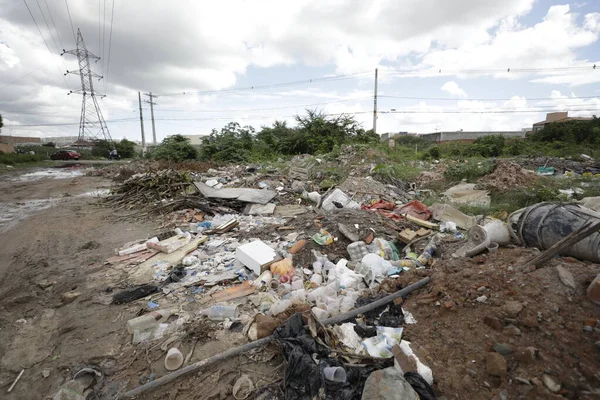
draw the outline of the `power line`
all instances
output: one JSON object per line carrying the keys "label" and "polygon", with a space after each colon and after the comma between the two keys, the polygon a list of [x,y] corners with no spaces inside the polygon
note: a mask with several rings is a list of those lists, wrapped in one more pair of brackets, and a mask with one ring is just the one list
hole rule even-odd
{"label": "power line", "polygon": [[68,0],[65,0],[65,2],[68,14],[71,27],[74,41],[76,42],[77,39],[76,38],[75,32],[71,16],[70,9],[69,10]]}
{"label": "power line", "polygon": [[101,50],[101,17],[100,19],[101,13],[101,0],[98,0],[98,52],[101,56],[102,55]]}
{"label": "power line", "polygon": [[[63,126],[76,126],[80,123],[46,123],[44,124],[31,124],[13,125],[15,124],[9,125],[4,125],[4,127],[10,127],[14,128],[25,127],[40,127]],[[122,118],[124,119],[106,120],[106,122],[114,123],[131,122],[136,122],[139,120],[136,118]]]}
{"label": "power line", "polygon": [[502,69],[452,69],[434,68],[419,70],[399,70],[391,69],[383,70],[384,73],[389,73],[398,75],[429,74],[437,75],[446,74],[476,74],[521,73],[544,72],[556,72],[579,71],[591,70],[592,71],[597,69],[595,64],[590,65],[570,66],[548,67],[522,68],[510,68],[510,67]]}
{"label": "power line", "polygon": [[197,110],[193,111],[187,110],[175,110],[163,109],[164,112],[174,112],[197,113],[225,112],[227,111],[236,112],[241,112],[264,111],[277,110],[295,108],[315,107],[316,106],[326,105],[345,102],[350,101],[355,101],[359,100],[372,99],[372,96],[364,96],[362,97],[345,99],[327,102],[308,104],[298,104],[286,106],[266,108],[242,109],[233,109],[211,110]]}
{"label": "power line", "polygon": [[59,32],[57,28],[50,9],[46,0],[43,0],[45,4],[52,23],[54,27],[56,34],[57,37],[61,45],[61,49],[64,49],[64,45],[60,37]]}
{"label": "power line", "polygon": [[104,78],[105,84],[105,89],[104,91],[106,94],[107,90],[107,81],[110,67],[111,51],[112,38],[113,24],[114,18],[115,0],[112,1],[112,6],[111,17],[109,38],[108,55],[107,60],[106,73]]}
{"label": "power line", "polygon": [[[33,21],[36,26],[37,29],[45,44],[47,49],[51,55],[52,56],[53,54],[39,27],[39,26],[31,10],[26,2],[26,0],[22,0],[26,6]],[[60,68],[55,64],[62,78],[65,83],[66,87],[70,90],[70,88],[64,76],[60,71]],[[39,2],[38,5],[39,7]]]}
{"label": "power line", "polygon": [[[404,110],[384,111],[380,113],[388,114],[494,114],[517,113],[538,113],[552,111],[557,111],[556,107],[551,109],[547,109],[533,110],[529,109],[519,110],[515,109],[503,110]],[[584,108],[580,109],[570,109],[566,110],[575,112],[582,111],[598,111],[598,108]]]}
{"label": "power line", "polygon": [[363,72],[361,73],[346,75],[341,75],[329,77],[315,78],[297,81],[272,84],[251,86],[245,87],[226,89],[191,92],[184,92],[165,94],[161,94],[160,97],[183,95],[200,95],[246,91],[250,91],[262,89],[279,87],[322,82],[328,82],[352,79],[367,74],[371,74],[371,72]]}
{"label": "power line", "polygon": [[[379,95],[378,97],[398,99],[417,100],[423,100],[446,101],[509,101],[514,99],[512,98],[453,98],[431,97],[418,97],[406,96],[384,95]],[[525,100],[535,101],[556,100],[574,100],[583,99],[600,98],[600,94],[596,96],[583,96],[563,98],[542,97],[534,98],[522,98]]]}
{"label": "power line", "polygon": [[57,44],[51,29],[50,28],[46,18],[40,5],[38,0],[36,0],[36,2],[37,4],[44,21],[51,36],[53,42],[58,52],[60,52],[60,49],[58,45]]}
{"label": "power line", "polygon": [[[406,71],[386,69],[381,70],[385,74],[420,74],[433,73],[437,74],[446,73],[450,73],[463,74],[476,73],[480,74],[485,73],[508,73],[535,72],[549,72],[572,71],[596,70],[596,65],[555,67],[543,68],[518,68],[496,69],[481,69],[447,70],[439,69],[437,73],[433,70],[412,70]],[[362,72],[354,74],[310,79],[272,84],[252,86],[228,89],[200,91],[189,92],[189,91],[184,92],[161,94],[161,96],[196,95],[201,95],[216,94],[246,91],[306,84],[322,82],[330,82],[356,78],[371,74],[371,72]]]}
{"label": "power line", "polygon": [[104,57],[105,51],[106,23],[106,0],[103,0],[103,14],[102,35],[102,48],[100,52],[102,56],[102,73],[104,74],[105,69],[104,68],[105,64],[105,60]]}

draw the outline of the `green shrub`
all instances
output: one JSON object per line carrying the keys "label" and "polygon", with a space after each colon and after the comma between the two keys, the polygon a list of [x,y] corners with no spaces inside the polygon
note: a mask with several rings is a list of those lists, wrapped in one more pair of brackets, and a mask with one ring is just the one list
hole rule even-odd
{"label": "green shrub", "polygon": [[156,160],[162,160],[179,162],[196,159],[198,154],[196,148],[191,145],[188,139],[180,135],[173,135],[164,139],[161,144],[157,146],[152,150],[151,157]]}
{"label": "green shrub", "polygon": [[483,176],[484,176],[494,171],[494,164],[486,160],[477,161],[472,159],[470,162],[453,165],[448,167],[444,175],[447,180],[452,181],[461,181],[465,179],[472,182]]}

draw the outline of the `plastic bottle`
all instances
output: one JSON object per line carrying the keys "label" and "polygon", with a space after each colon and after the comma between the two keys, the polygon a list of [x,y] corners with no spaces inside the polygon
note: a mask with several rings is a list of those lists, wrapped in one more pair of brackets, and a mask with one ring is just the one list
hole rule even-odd
{"label": "plastic bottle", "polygon": [[222,321],[226,319],[234,320],[239,318],[239,306],[227,305],[216,305],[202,311],[201,313],[207,315],[209,319],[216,321]]}
{"label": "plastic bottle", "polygon": [[147,330],[151,328],[155,328],[161,323],[166,321],[170,317],[171,311],[167,309],[157,310],[135,318],[128,320],[126,324],[128,332],[133,334],[136,330],[142,332]]}

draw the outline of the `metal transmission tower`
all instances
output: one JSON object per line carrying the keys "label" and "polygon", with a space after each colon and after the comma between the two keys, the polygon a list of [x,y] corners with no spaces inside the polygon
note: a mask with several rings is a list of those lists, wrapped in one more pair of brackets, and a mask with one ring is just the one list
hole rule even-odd
{"label": "metal transmission tower", "polygon": [[87,140],[103,139],[113,143],[101,110],[97,101],[97,97],[105,98],[105,95],[99,93],[94,90],[92,78],[102,79],[103,77],[93,72],[90,67],[90,59],[97,61],[101,59],[87,50],[80,30],[78,28],[77,33],[77,48],[74,50],[64,51],[61,55],[68,54],[77,56],[79,67],[79,71],[66,71],[69,73],[79,75],[81,79],[81,90],[75,91],[70,91],[69,94],[74,93],[78,93],[83,95],[79,129],[78,142],[83,142]]}

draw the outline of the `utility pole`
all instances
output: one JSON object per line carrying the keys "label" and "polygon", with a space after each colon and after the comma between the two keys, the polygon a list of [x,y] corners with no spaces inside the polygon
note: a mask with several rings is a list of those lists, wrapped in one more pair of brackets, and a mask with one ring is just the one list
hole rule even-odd
{"label": "utility pole", "polygon": [[138,94],[139,105],[140,119],[141,130],[142,142],[142,153],[146,153],[146,147],[144,129],[143,119],[142,108],[141,94],[139,91]]}
{"label": "utility pole", "polygon": [[158,96],[152,94],[152,92],[148,92],[150,93],[145,93],[144,95],[149,97],[149,100],[144,100],[144,102],[150,104],[151,116],[152,125],[153,141],[153,145],[157,145],[154,114],[153,109],[153,105],[155,105],[158,103],[153,102],[153,98],[158,98]]}
{"label": "utility pole", "polygon": [[376,67],[375,72],[374,95],[374,99],[373,120],[373,131],[376,135],[377,131],[377,101],[378,81],[378,70]]}

